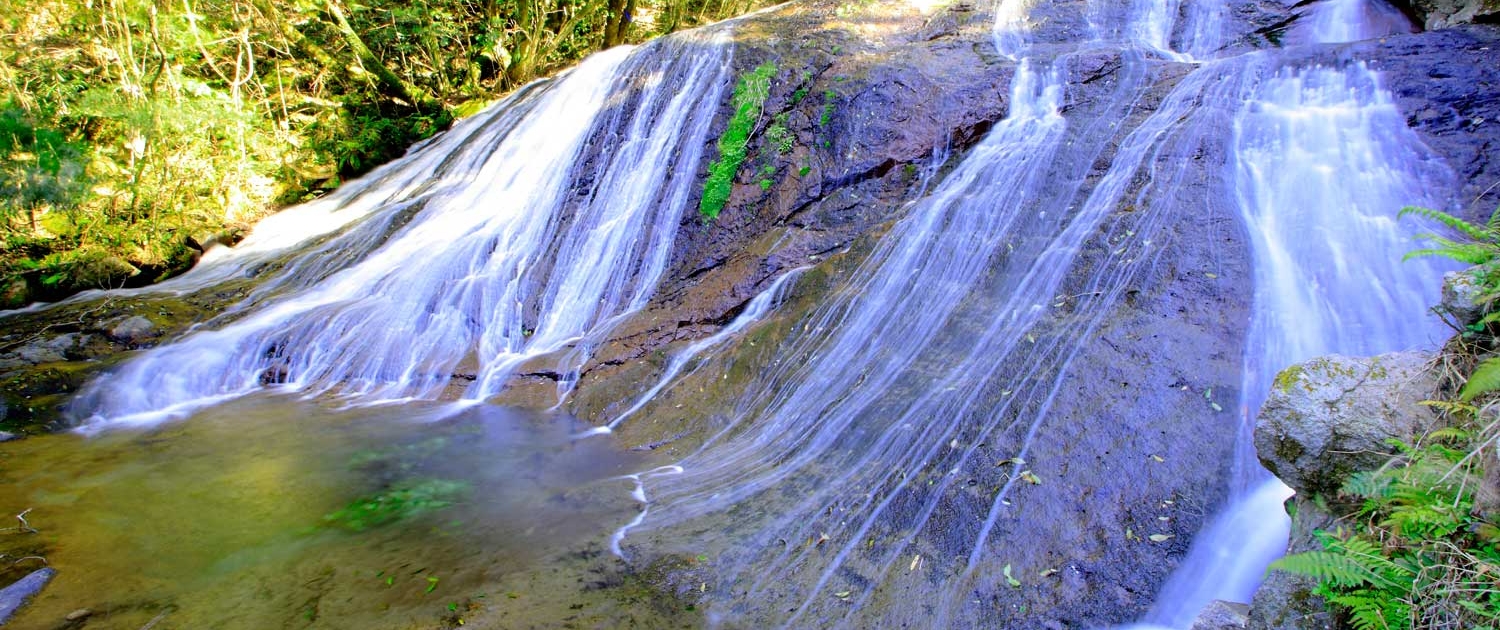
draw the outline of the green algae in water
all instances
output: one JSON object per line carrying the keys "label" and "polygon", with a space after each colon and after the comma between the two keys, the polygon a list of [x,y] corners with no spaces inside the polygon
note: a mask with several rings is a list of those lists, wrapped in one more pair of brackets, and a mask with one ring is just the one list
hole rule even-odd
{"label": "green algae in water", "polygon": [[[582,428],[572,419],[479,406],[456,414],[451,407],[417,404],[333,411],[311,403],[267,395],[228,403],[156,429],[111,431],[94,438],[62,433],[0,444],[0,515],[26,510],[38,534],[0,534],[0,553],[43,554],[59,576],[6,630],[53,630],[75,609],[91,609],[86,628],[191,628],[448,628],[461,616],[469,627],[553,626],[571,614],[607,627],[619,619],[655,616],[653,603],[623,599],[620,587],[582,589],[601,572],[623,570],[603,549],[610,533],[638,513],[628,485],[615,477],[649,466],[646,455],[621,449],[608,438],[571,439]],[[515,601],[497,596],[516,591]]]}
{"label": "green algae in water", "polygon": [[357,532],[370,528],[424,515],[448,507],[468,494],[472,486],[466,482],[444,479],[427,479],[414,481],[378,494],[360,498],[342,509],[323,517],[326,522]]}

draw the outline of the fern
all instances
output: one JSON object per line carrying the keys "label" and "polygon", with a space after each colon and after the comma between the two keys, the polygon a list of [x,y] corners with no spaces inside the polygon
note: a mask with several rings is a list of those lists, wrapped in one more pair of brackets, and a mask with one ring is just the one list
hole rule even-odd
{"label": "fern", "polygon": [[1469,402],[1479,395],[1500,388],[1500,357],[1492,357],[1477,365],[1460,391],[1459,398],[1462,402]]}
{"label": "fern", "polygon": [[[1467,403],[1455,401],[1426,400],[1419,402],[1420,405],[1429,407],[1436,410],[1458,418],[1472,418],[1478,412],[1478,408],[1474,405]],[[1435,439],[1448,439],[1444,437],[1436,437]],[[1500,315],[1499,312],[1494,315]]]}
{"label": "fern", "polygon": [[1402,601],[1382,592],[1365,590],[1349,594],[1335,594],[1328,597],[1328,601],[1345,608],[1349,611],[1350,625],[1357,630],[1387,630],[1410,627],[1409,618],[1409,607]]}
{"label": "fern", "polygon": [[1393,480],[1385,470],[1376,470],[1374,471],[1363,471],[1352,474],[1345,482],[1340,489],[1340,493],[1363,499],[1387,499]]}
{"label": "fern", "polygon": [[1330,551],[1310,551],[1285,556],[1273,562],[1270,568],[1315,578],[1324,583],[1337,587],[1358,587],[1370,585],[1388,585],[1389,581],[1362,562],[1360,558],[1343,553]]}
{"label": "fern", "polygon": [[1490,228],[1497,218],[1492,214],[1491,223],[1484,226],[1478,226],[1443,211],[1415,206],[1408,206],[1399,211],[1398,218],[1413,214],[1438,222],[1477,241],[1495,243],[1497,232]]}

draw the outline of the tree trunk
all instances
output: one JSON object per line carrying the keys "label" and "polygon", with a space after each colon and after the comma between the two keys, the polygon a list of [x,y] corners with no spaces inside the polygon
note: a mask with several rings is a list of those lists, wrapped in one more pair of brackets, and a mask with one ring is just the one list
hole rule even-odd
{"label": "tree trunk", "polygon": [[443,110],[443,104],[421,87],[403,80],[392,71],[367,47],[351,25],[342,9],[338,5],[336,0],[324,0],[325,7],[330,16],[334,18],[337,30],[362,64],[377,77],[380,86],[387,95],[405,100],[421,111],[435,113]]}
{"label": "tree trunk", "polygon": [[616,46],[623,42],[630,15],[626,0],[608,0],[608,11],[605,26],[604,48]]}

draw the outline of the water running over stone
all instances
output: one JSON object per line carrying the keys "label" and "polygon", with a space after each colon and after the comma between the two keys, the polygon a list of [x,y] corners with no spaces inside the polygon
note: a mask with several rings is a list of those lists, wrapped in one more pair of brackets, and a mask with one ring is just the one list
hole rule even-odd
{"label": "water running over stone", "polygon": [[[1341,67],[1283,67],[1261,54],[1247,59],[1238,101],[1244,104],[1234,123],[1233,191],[1252,242],[1255,262],[1255,303],[1243,379],[1233,504],[1197,542],[1190,558],[1162,594],[1150,621],[1174,627],[1187,627],[1199,608],[1213,599],[1247,602],[1263,575],[1265,566],[1285,550],[1287,519],[1280,502],[1292,493],[1260,467],[1251,438],[1255,416],[1276,372],[1296,362],[1331,353],[1363,355],[1440,345],[1449,331],[1425,311],[1437,302],[1441,271],[1428,260],[1401,261],[1402,255],[1414,247],[1417,225],[1396,221],[1396,210],[1405,205],[1441,205],[1452,178],[1446,167],[1409,129],[1377,75],[1362,63],[1350,62]],[[1385,30],[1361,16],[1378,8],[1336,0],[1317,13],[1315,35],[1331,43]]]}
{"label": "water running over stone", "polygon": [[212,401],[248,393],[270,382],[311,395],[332,391],[358,402],[437,397],[457,376],[475,381],[464,396],[480,400],[496,392],[515,365],[531,357],[568,349],[556,362],[560,393],[565,394],[598,333],[615,319],[641,307],[653,293],[698,171],[704,135],[728,78],[728,31],[722,28],[667,38],[635,54],[623,47],[592,57],[564,78],[524,94],[454,131],[408,160],[408,167],[381,174],[351,197],[370,217],[293,259],[246,304],[257,308],[226,325],[210,327],[129,363],[79,396],[76,405],[95,426],[151,423]]}
{"label": "water running over stone", "polygon": [[[1046,621],[1086,627],[1139,616],[1187,540],[1231,487],[1237,498],[1222,535],[1240,541],[1248,530],[1277,537],[1260,516],[1275,509],[1278,494],[1258,491],[1252,456],[1232,453],[1235,433],[1265,387],[1265,373],[1292,359],[1275,345],[1342,349],[1324,336],[1379,337],[1381,323],[1348,316],[1321,303],[1357,274],[1349,269],[1386,254],[1382,278],[1411,267],[1393,265],[1398,253],[1353,252],[1332,241],[1310,249],[1298,237],[1322,227],[1288,227],[1327,208],[1360,208],[1327,215],[1334,236],[1400,250],[1400,230],[1376,220],[1423,198],[1424,190],[1404,185],[1431,172],[1379,171],[1392,163],[1426,164],[1375,75],[1355,62],[1327,68],[1298,67],[1277,62],[1280,52],[1211,60],[1239,45],[1217,22],[1232,13],[1221,2],[1033,2],[1006,0],[992,28],[1009,73],[1007,113],[938,185],[845,255],[854,271],[827,282],[830,290],[798,313],[774,308],[791,273],[741,311],[679,336],[683,345],[595,420],[625,432],[670,417],[695,388],[757,330],[792,329],[769,363],[737,365],[750,384],[728,393],[698,386],[701,431],[612,483],[641,504],[633,519],[615,513],[597,524],[617,552],[648,574],[691,582],[711,621],[736,626],[1041,626]],[[266,280],[244,303],[200,331],[146,354],[78,398],[98,427],[151,422],[266,387],[357,402],[462,396],[477,401],[498,391],[517,364],[529,360],[558,381],[546,404],[565,398],[602,333],[653,296],[702,163],[708,123],[732,79],[722,30],[670,39],[635,53],[611,51],[556,82],[534,85],[491,114],[460,125],[402,163],[298,213],[327,218],[326,236],[293,257],[272,230],[178,283],[184,290],[238,274],[259,272]],[[1231,587],[1161,595],[1164,624],[1210,597],[1238,597],[1255,581],[1263,555],[1193,556],[1178,578]],[[1396,290],[1402,279],[1348,298],[1376,300],[1359,311],[1424,309],[1431,298]],[[1273,339],[1278,315],[1337,323],[1306,338]],[[1243,327],[1252,320],[1246,288],[1254,275],[1258,288],[1250,348],[1241,359]],[[1254,250],[1257,268],[1236,267],[1237,249]]]}

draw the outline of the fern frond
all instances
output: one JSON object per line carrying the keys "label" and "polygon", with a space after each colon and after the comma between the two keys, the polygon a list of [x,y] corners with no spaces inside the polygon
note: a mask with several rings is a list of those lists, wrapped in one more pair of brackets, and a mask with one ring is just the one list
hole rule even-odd
{"label": "fern frond", "polygon": [[1500,388],[1500,357],[1492,357],[1477,365],[1459,392],[1459,399],[1463,402],[1470,402],[1477,396]]}
{"label": "fern frond", "polygon": [[1406,206],[1398,214],[1398,218],[1410,214],[1414,214],[1440,223],[1477,241],[1488,242],[1495,242],[1497,234],[1483,226],[1476,225],[1443,211],[1415,206]]}
{"label": "fern frond", "polygon": [[1349,610],[1349,623],[1356,630],[1391,630],[1408,626],[1398,621],[1404,617],[1404,607],[1399,599],[1388,593],[1377,591],[1362,590],[1354,594],[1334,595],[1327,600]]}
{"label": "fern frond", "polygon": [[1355,497],[1366,499],[1383,498],[1387,497],[1393,478],[1383,470],[1363,471],[1352,474],[1346,481],[1340,489],[1341,493]]}
{"label": "fern frond", "polygon": [[1425,248],[1410,251],[1403,255],[1402,261],[1425,257],[1441,257],[1472,265],[1482,264],[1491,261],[1491,256],[1485,253],[1472,251],[1467,248]]}
{"label": "fern frond", "polygon": [[[1473,405],[1454,401],[1426,400],[1417,403],[1454,416],[1467,417],[1477,413],[1478,408]],[[1433,436],[1443,429],[1429,434],[1429,438]],[[1439,436],[1432,439],[1444,439]],[[1493,315],[1500,315],[1499,311]]]}
{"label": "fern frond", "polygon": [[1390,586],[1389,580],[1371,570],[1355,557],[1329,551],[1309,551],[1282,557],[1271,564],[1269,568],[1314,578],[1322,582],[1338,587],[1355,587],[1369,585]]}

